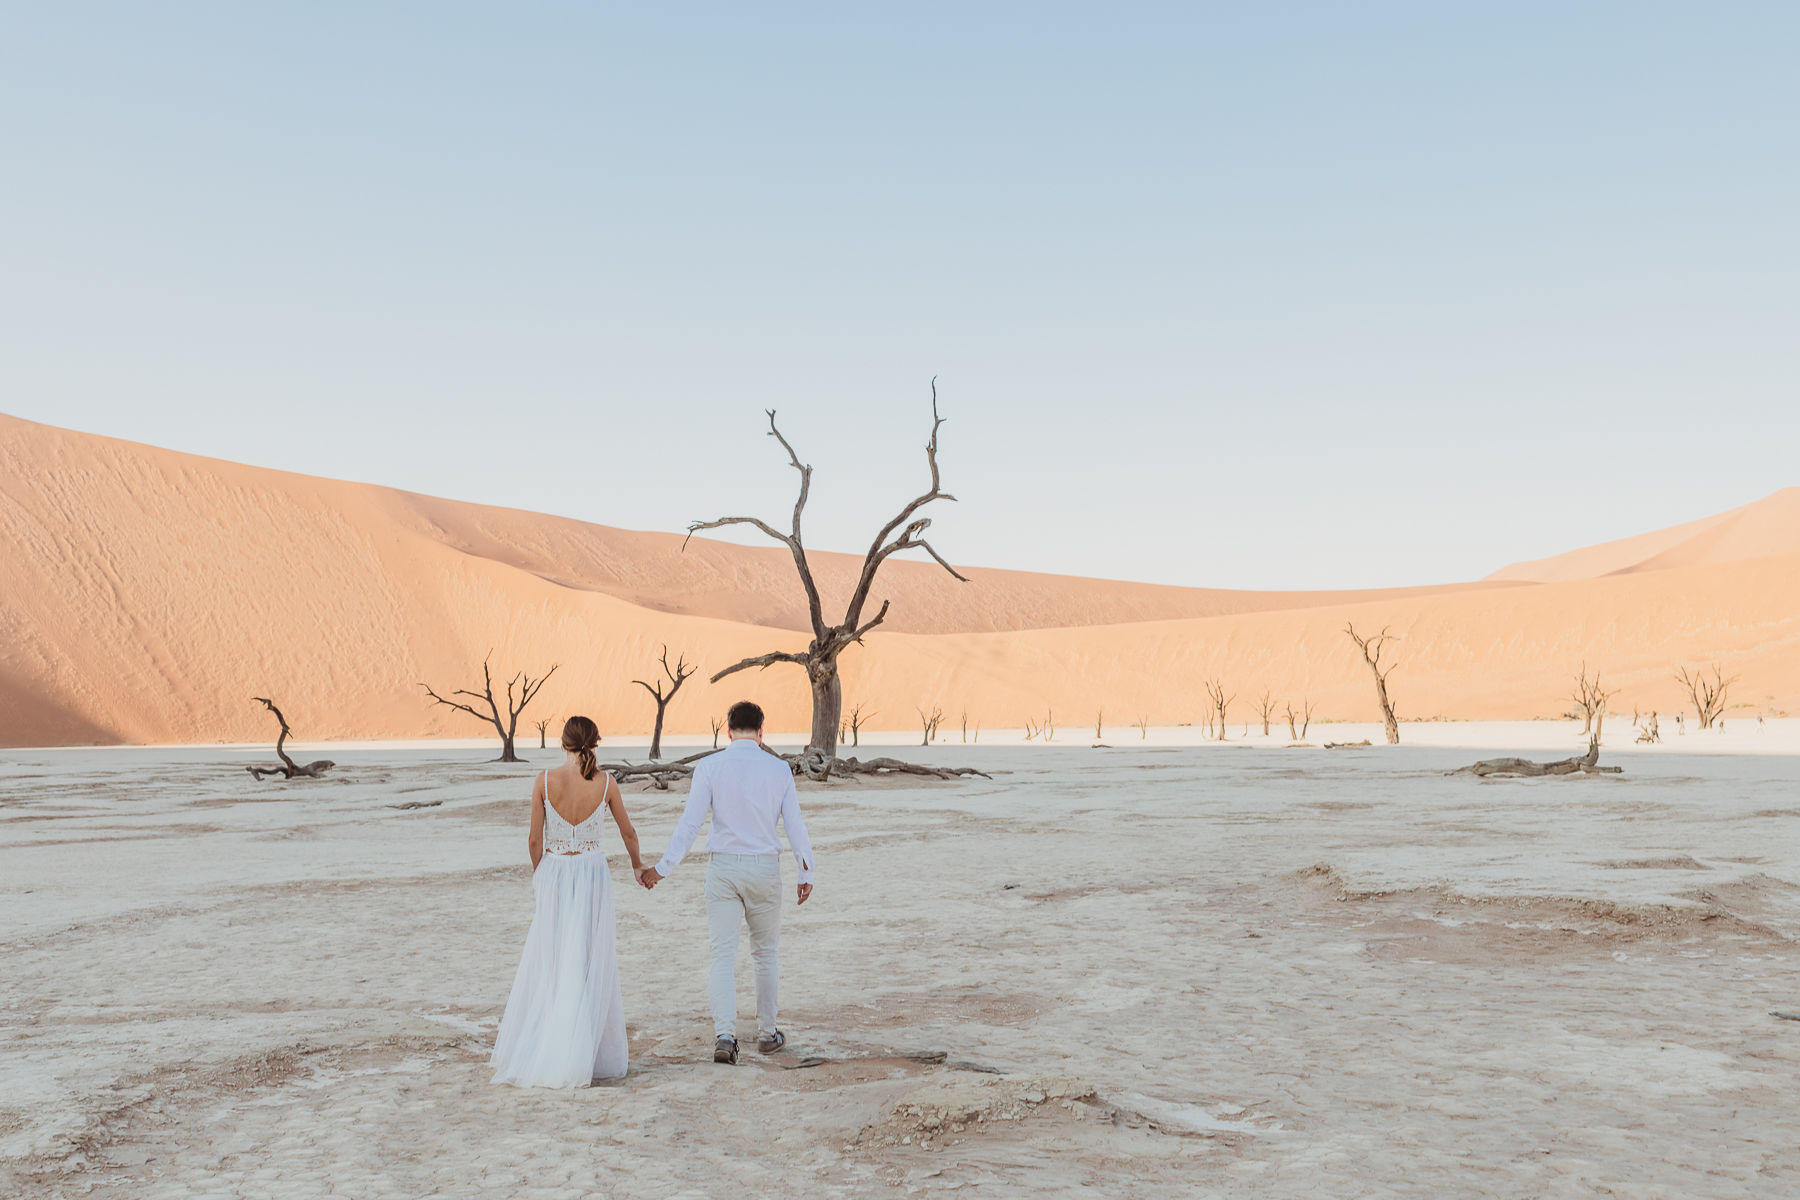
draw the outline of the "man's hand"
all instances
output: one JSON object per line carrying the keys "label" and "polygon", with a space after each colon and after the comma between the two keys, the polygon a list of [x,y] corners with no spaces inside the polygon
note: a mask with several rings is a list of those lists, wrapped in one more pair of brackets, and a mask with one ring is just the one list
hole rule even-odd
{"label": "man's hand", "polygon": [[653,889],[656,884],[663,878],[654,867],[643,867],[637,871],[638,882],[647,890]]}
{"label": "man's hand", "polygon": [[811,895],[813,888],[812,883],[799,883],[797,886],[797,904],[803,905]]}

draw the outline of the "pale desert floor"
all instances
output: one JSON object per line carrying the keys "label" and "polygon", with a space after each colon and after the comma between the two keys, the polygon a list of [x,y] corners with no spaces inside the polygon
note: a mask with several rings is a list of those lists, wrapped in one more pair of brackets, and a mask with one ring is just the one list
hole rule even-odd
{"label": "pale desert floor", "polygon": [[[786,918],[782,979],[789,1052],[719,1068],[710,1059],[699,863],[644,894],[614,858],[632,1073],[623,1083],[571,1092],[490,1087],[485,1060],[532,908],[522,829],[529,767],[483,763],[473,750],[335,747],[340,769],[325,781],[252,783],[237,749],[0,752],[0,1193],[36,1196],[865,1196],[959,1190],[974,1196],[1782,1197],[1800,1194],[1800,1025],[1769,1014],[1800,1011],[1800,755],[1617,751],[1623,776],[1486,782],[1441,772],[1491,754],[1430,745],[1329,752],[1270,743],[1136,747],[1114,732],[1115,747],[938,746],[912,755],[996,771],[960,784],[838,783],[802,791],[820,861],[815,899]],[[628,792],[651,854],[660,852],[682,797]],[[960,1129],[912,1113],[950,1104]]]}

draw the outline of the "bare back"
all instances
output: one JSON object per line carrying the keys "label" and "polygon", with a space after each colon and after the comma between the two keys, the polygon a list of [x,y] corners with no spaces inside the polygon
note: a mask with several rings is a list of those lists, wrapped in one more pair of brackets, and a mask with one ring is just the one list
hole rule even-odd
{"label": "bare back", "polygon": [[551,854],[570,855],[601,850],[600,836],[604,826],[603,811],[611,806],[616,818],[622,811],[622,800],[610,773],[601,773],[591,780],[585,779],[572,763],[560,768],[542,773],[534,783],[531,839],[534,846],[534,862],[538,847]]}
{"label": "bare back", "polygon": [[[566,765],[541,773],[535,798],[539,803],[549,803],[559,817],[571,825],[578,826],[586,822],[608,802],[616,786],[610,773],[600,772],[591,780],[584,779],[574,766]],[[543,794],[547,786],[548,795]]]}

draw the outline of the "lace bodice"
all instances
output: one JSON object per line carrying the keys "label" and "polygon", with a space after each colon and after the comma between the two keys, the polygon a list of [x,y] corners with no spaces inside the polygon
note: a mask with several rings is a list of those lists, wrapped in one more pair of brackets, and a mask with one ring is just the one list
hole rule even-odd
{"label": "lace bodice", "polygon": [[573,825],[561,816],[550,801],[548,786],[548,773],[543,774],[545,818],[543,836],[543,852],[558,854],[577,854],[602,851],[601,837],[607,805],[603,803],[586,819],[577,825]]}

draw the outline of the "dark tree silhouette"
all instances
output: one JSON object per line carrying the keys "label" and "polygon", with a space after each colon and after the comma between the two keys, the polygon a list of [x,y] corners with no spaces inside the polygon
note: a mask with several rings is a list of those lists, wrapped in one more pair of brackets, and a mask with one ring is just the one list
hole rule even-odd
{"label": "dark tree silhouette", "polygon": [[1720,668],[1716,664],[1713,668],[1714,676],[1712,681],[1705,680],[1704,671],[1696,670],[1691,676],[1685,667],[1680,668],[1675,678],[1687,692],[1698,716],[1699,726],[1702,730],[1710,729],[1725,709],[1725,700],[1729,686],[1737,681],[1738,676],[1724,677]]}
{"label": "dark tree silhouette", "polygon": [[1227,696],[1221,680],[1205,681],[1205,685],[1213,711],[1216,712],[1218,724],[1217,740],[1227,740],[1226,721],[1228,707],[1236,695]]}
{"label": "dark tree silhouette", "polygon": [[302,767],[287,755],[284,748],[285,742],[291,733],[288,723],[278,707],[269,698],[253,697],[277,718],[280,728],[275,750],[282,763],[280,767],[251,766],[246,768],[260,783],[264,775],[279,774],[288,779],[299,777],[317,778],[336,764],[329,760],[319,760]]}
{"label": "dark tree silhouette", "polygon": [[452,697],[465,696],[487,708],[484,713],[469,703],[441,697],[428,684],[420,684],[434,703],[450,707],[493,725],[502,741],[502,752],[497,762],[524,762],[516,754],[514,747],[518,718],[546,681],[558,668],[560,664],[553,664],[545,674],[535,680],[524,672],[517,673],[506,684],[504,709],[495,697],[489,662],[491,655],[483,661],[483,689],[479,692],[460,688],[450,693]]}
{"label": "dark tree silhouette", "polygon": [[842,712],[842,691],[838,660],[842,652],[884,621],[889,605],[885,599],[876,615],[865,620],[863,615],[878,569],[890,556],[906,550],[923,549],[958,581],[969,582],[920,537],[932,522],[914,514],[933,501],[956,499],[941,489],[937,457],[939,428],[945,420],[938,415],[935,380],[932,384],[933,426],[925,449],[930,478],[930,489],[906,504],[877,534],[869,549],[840,623],[829,624],[824,614],[823,603],[808,562],[802,535],[802,514],[807,501],[813,467],[803,463],[775,423],[775,410],[768,410],[771,437],[777,438],[800,477],[799,494],[792,514],[791,531],[784,533],[756,517],[728,517],[690,524],[688,534],[734,524],[750,524],[790,550],[807,602],[813,638],[804,652],[773,652],[744,660],[714,674],[712,682],[750,667],[765,668],[776,663],[792,663],[806,669],[812,697],[812,728],[808,750],[828,765],[835,755]]}
{"label": "dark tree silhouette", "polygon": [[[633,681],[650,693],[657,706],[652,740],[648,756],[653,760],[660,759],[660,740],[662,733],[666,708],[680,689],[685,680],[697,671],[697,666],[686,664],[684,655],[678,655],[678,663],[672,669],[667,661],[666,643],[661,650],[660,665],[666,679],[657,679],[654,687],[641,679]],[[665,683],[669,689],[664,692]]]}

